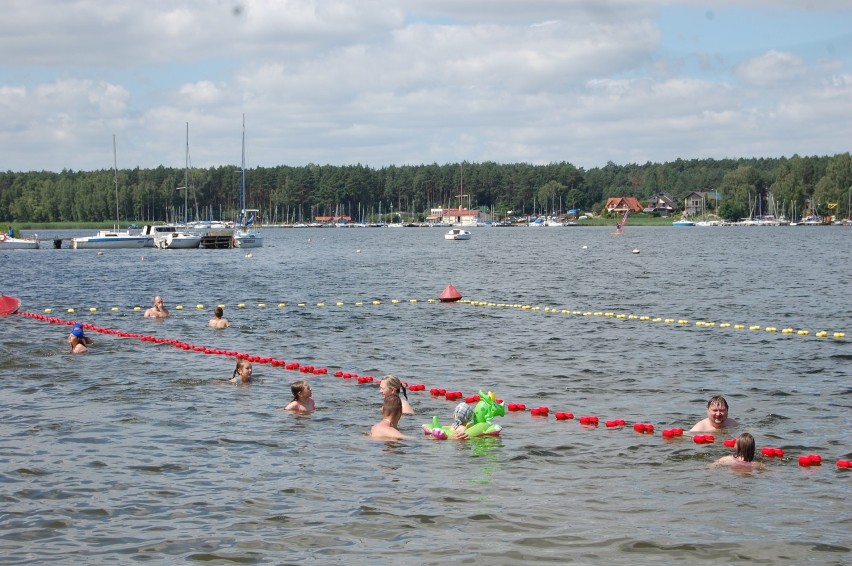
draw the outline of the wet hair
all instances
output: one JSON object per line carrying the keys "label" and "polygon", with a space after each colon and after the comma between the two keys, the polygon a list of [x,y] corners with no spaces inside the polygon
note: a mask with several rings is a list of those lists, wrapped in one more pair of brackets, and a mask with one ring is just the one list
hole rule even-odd
{"label": "wet hair", "polygon": [[755,450],[755,441],[752,435],[747,433],[740,434],[735,443],[736,457],[746,462],[751,462],[754,460]]}
{"label": "wet hair", "polygon": [[389,395],[384,398],[382,409],[382,413],[384,417],[391,417],[399,415],[402,413],[402,402],[398,395]]}
{"label": "wet hair", "polygon": [[298,381],[291,384],[291,391],[293,396],[293,400],[298,400],[299,396],[305,389],[309,384],[305,381]]}
{"label": "wet hair", "polygon": [[397,390],[398,394],[400,394],[407,399],[407,393],[405,387],[397,376],[393,375],[387,375],[382,378],[382,381],[386,382],[388,386]]}
{"label": "wet hair", "polygon": [[722,405],[725,409],[729,408],[728,404],[725,398],[721,395],[716,395],[711,397],[707,404],[708,409],[711,405],[716,404]]}
{"label": "wet hair", "polygon": [[218,306],[213,310],[214,317],[218,318],[222,318],[223,314],[223,308],[219,306]]}
{"label": "wet hair", "polygon": [[238,382],[242,380],[237,380],[237,376],[240,369],[251,366],[251,362],[250,362],[245,358],[239,358],[237,361],[236,366],[234,370],[232,375],[232,379],[234,379]]}

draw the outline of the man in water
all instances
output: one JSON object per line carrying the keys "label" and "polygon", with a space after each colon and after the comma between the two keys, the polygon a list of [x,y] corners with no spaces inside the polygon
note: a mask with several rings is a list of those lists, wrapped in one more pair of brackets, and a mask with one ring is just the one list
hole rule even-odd
{"label": "man in water", "polygon": [[161,296],[155,296],[153,300],[153,306],[147,309],[144,314],[144,317],[151,318],[164,318],[169,316],[169,313],[163,304],[163,300]]}
{"label": "man in water", "polygon": [[227,328],[229,325],[229,321],[223,317],[223,309],[221,306],[217,306],[214,310],[214,316],[210,320],[208,324],[209,327],[218,329]]}
{"label": "man in water", "polygon": [[720,395],[715,395],[709,400],[707,406],[707,417],[694,425],[690,432],[717,432],[734,427],[738,425],[737,421],[728,417],[728,404],[725,398]]}

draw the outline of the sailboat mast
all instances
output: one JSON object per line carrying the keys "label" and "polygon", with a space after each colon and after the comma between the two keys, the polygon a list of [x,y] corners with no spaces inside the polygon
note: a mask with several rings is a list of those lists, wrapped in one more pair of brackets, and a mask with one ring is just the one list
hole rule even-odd
{"label": "sailboat mast", "polygon": [[244,200],[245,184],[245,116],[243,113],[242,120],[242,160],[241,164],[240,187],[239,207],[240,209],[240,225],[245,221],[245,204]]}
{"label": "sailboat mast", "polygon": [[189,186],[188,182],[189,160],[189,126],[187,121],[186,126],[186,144],[185,167],[185,175],[184,192],[185,196],[184,217],[184,226],[188,225],[188,196]]}
{"label": "sailboat mast", "polygon": [[118,184],[117,171],[116,143],[116,137],[114,133],[113,135],[114,162],[114,183],[115,191],[116,213],[116,230],[118,230],[120,221],[119,216]]}

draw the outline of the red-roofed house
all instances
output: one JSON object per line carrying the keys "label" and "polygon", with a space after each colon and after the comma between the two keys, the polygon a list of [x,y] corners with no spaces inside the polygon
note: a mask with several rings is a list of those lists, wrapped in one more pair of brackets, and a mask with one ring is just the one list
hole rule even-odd
{"label": "red-roofed house", "polygon": [[629,209],[632,212],[642,212],[643,208],[638,199],[634,197],[612,197],[607,200],[605,208],[609,213],[622,213]]}

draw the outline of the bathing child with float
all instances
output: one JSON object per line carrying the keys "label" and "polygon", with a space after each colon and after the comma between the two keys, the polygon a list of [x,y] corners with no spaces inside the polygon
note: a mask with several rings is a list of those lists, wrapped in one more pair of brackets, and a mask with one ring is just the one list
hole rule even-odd
{"label": "bathing child with float", "polygon": [[489,391],[487,395],[480,390],[478,402],[474,405],[465,401],[458,404],[454,411],[454,421],[452,425],[442,426],[439,421],[437,416],[433,416],[432,422],[424,424],[421,427],[425,435],[443,440],[450,438],[462,439],[480,436],[498,436],[503,427],[492,422],[493,417],[505,416],[505,405],[503,401],[496,399],[496,395]]}

